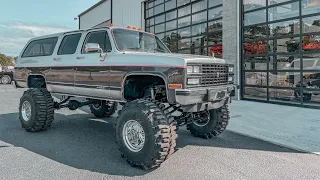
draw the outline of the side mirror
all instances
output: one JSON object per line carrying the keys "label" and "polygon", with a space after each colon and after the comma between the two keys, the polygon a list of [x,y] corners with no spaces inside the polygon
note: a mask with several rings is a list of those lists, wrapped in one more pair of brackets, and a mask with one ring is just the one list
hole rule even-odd
{"label": "side mirror", "polygon": [[86,53],[93,52],[98,52],[103,53],[103,51],[100,47],[99,44],[95,43],[87,43],[85,46],[85,51]]}

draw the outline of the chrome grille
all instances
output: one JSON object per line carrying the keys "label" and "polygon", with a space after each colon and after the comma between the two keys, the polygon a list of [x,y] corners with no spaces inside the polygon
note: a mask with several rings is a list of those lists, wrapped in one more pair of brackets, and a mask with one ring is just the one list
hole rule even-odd
{"label": "chrome grille", "polygon": [[228,65],[220,64],[203,64],[202,67],[202,73],[201,84],[202,86],[215,85],[223,85],[228,84]]}

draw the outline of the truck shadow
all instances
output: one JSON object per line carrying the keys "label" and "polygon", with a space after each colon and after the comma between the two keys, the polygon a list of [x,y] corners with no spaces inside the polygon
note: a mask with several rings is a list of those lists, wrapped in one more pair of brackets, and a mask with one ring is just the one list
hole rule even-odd
{"label": "truck shadow", "polygon": [[[17,147],[21,147],[38,154],[58,162],[72,167],[111,175],[132,176],[141,176],[150,172],[134,168],[127,164],[125,160],[121,158],[115,139],[115,131],[113,125],[115,121],[114,117],[103,119],[96,119],[90,114],[80,114],[66,115],[55,113],[55,120],[51,129],[43,132],[33,133],[28,133],[21,128],[18,118],[18,113],[4,114],[0,115],[0,140]],[[227,131],[221,136],[212,140],[208,140],[192,137],[189,132],[182,128],[179,131],[179,138],[177,144],[179,150],[188,145],[218,147],[223,148],[246,149],[264,151],[291,152],[297,153],[297,151],[273,145],[267,142],[263,143],[259,140],[247,137]]]}

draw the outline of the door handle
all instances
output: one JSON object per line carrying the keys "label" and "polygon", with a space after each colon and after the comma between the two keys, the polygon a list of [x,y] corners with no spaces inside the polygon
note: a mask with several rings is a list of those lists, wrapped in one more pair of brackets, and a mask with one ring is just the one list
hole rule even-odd
{"label": "door handle", "polygon": [[79,60],[81,59],[84,59],[84,57],[79,56],[75,58]]}
{"label": "door handle", "polygon": [[54,61],[56,61],[60,60],[60,58],[53,58]]}

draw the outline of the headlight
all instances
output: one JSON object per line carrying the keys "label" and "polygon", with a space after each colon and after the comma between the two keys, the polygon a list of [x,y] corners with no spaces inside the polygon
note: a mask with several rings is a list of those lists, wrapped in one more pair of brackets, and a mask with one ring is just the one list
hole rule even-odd
{"label": "headlight", "polygon": [[190,85],[198,85],[200,83],[200,79],[188,79],[188,80],[187,84]]}
{"label": "headlight", "polygon": [[234,67],[229,67],[229,73],[233,73],[234,69]]}
{"label": "headlight", "polygon": [[228,81],[231,82],[233,82],[233,77],[228,77]]}
{"label": "headlight", "polygon": [[187,73],[189,74],[196,73],[200,73],[200,66],[187,66]]}

